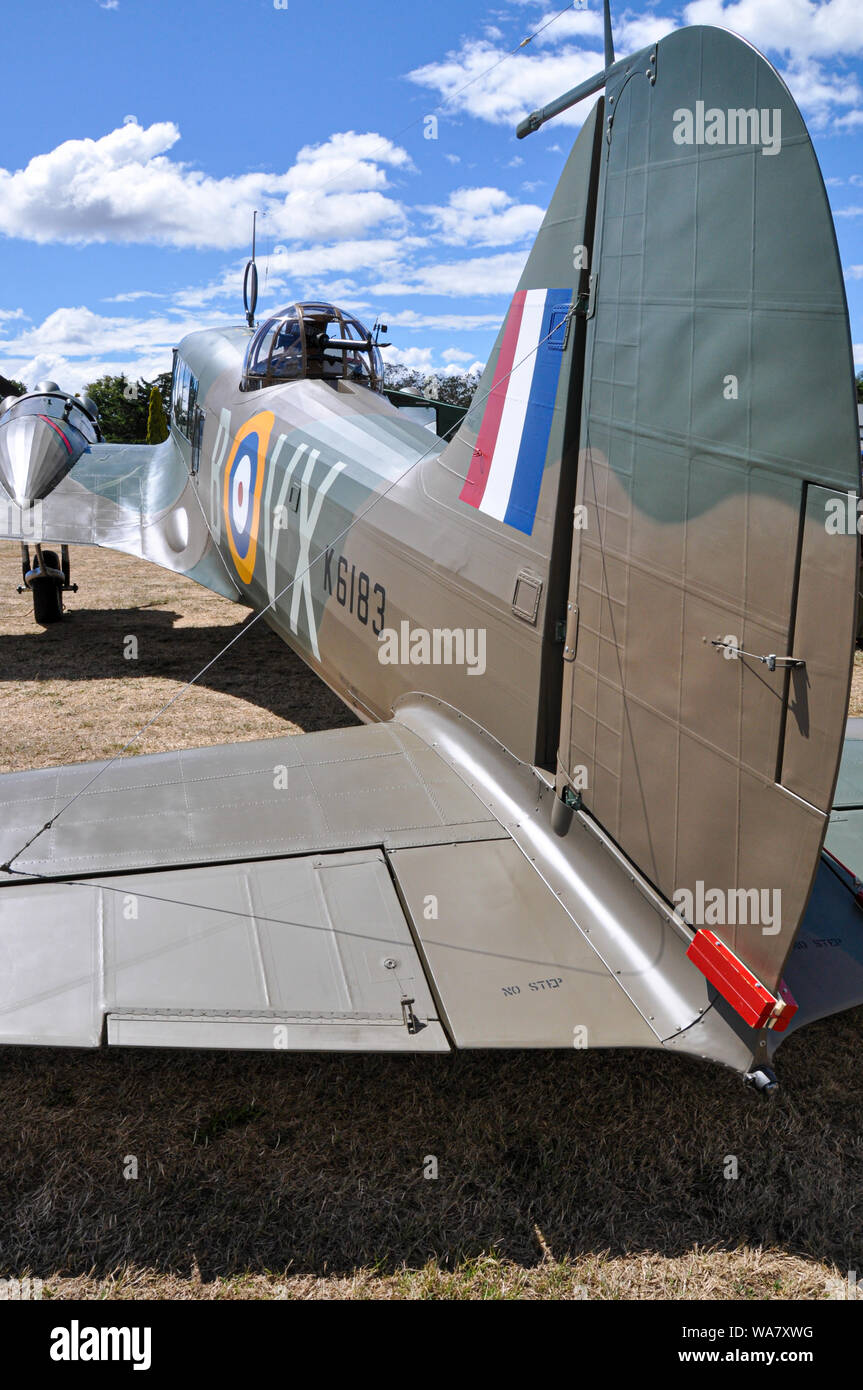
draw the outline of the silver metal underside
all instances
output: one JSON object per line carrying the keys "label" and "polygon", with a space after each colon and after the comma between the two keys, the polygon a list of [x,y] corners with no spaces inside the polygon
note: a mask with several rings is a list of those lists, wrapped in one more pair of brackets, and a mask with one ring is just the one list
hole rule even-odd
{"label": "silver metal underside", "polygon": [[77,800],[0,876],[0,1041],[65,1045],[127,1044],[194,1047],[436,1051],[457,1047],[670,1047],[747,1069],[757,1038],[721,1009],[705,980],[686,958],[680,924],[594,825],[577,816],[563,840],[549,826],[553,793],[541,778],[473,724],[439,701],[416,698],[387,724],[117,761],[85,791],[99,764],[0,777],[0,862],[10,858],[78,792]]}

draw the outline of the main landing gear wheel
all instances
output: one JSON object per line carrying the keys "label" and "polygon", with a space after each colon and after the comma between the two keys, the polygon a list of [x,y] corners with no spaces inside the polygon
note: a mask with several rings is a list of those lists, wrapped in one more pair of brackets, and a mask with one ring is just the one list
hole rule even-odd
{"label": "main landing gear wheel", "polygon": [[62,595],[64,584],[64,575],[61,568],[60,559],[56,552],[44,550],[37,557],[37,567],[41,558],[42,563],[37,572],[33,573],[30,580],[30,586],[32,594],[34,618],[37,624],[47,626],[61,620],[63,613]]}
{"label": "main landing gear wheel", "polygon": [[63,594],[66,590],[77,592],[77,585],[70,582],[70,562],[68,545],[62,544],[60,557],[54,550],[43,550],[41,544],[36,545],[32,564],[29,546],[22,542],[22,572],[24,583],[18,586],[18,593],[22,594],[28,590],[32,592],[34,619],[38,625],[47,626],[60,621],[64,612]]}

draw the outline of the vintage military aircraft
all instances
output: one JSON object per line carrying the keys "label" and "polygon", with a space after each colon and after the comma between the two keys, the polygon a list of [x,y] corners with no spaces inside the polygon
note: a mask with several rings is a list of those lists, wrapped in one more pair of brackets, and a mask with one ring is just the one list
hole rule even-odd
{"label": "vintage military aircraft", "polygon": [[[0,778],[0,1039],[9,1043],[427,1051],[483,1047],[649,1047],[721,1061],[770,1092],[772,1054],[791,1028],[863,1001],[858,748],[852,738],[835,832],[844,854],[824,853],[844,735],[855,634],[860,468],[849,324],[834,229],[818,164],[801,116],[779,75],[747,42],[714,27],[683,28],[627,59],[615,62],[607,11],[604,71],[523,123],[522,136],[584,96],[601,93],[576,139],[471,406],[451,439],[441,439],[383,395],[378,334],[330,303],[296,303],[260,322],[190,334],[175,353],[170,439],[154,448],[101,444],[93,405],[53,386],[5,402],[0,424],[4,535],[23,540],[25,577],[43,621],[59,614],[72,544],[100,544],[149,559],[253,607],[364,722],[347,730],[11,775]],[[849,525],[828,524],[847,505]]]}

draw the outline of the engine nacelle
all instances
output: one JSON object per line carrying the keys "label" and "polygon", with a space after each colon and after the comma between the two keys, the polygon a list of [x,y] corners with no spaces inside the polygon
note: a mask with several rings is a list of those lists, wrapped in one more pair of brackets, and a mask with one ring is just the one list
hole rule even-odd
{"label": "engine nacelle", "polygon": [[34,391],[19,397],[6,397],[0,407],[0,492],[5,491],[11,500],[20,506],[31,504],[47,496],[68,472],[91,444],[101,442],[97,408],[88,398],[80,399],[46,382]]}

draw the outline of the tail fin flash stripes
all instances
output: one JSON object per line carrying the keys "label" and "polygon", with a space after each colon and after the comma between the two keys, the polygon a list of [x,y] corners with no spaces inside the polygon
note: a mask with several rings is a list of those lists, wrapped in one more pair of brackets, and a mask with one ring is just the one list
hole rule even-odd
{"label": "tail fin flash stripes", "polygon": [[467,478],[459,498],[478,509],[481,505],[487,484],[505,405],[510,376],[516,356],[524,305],[527,291],[518,291],[514,296],[509,309],[492,388],[489,394]]}
{"label": "tail fin flash stripes", "polygon": [[459,499],[529,535],[533,530],[563,358],[564,317],[572,299],[572,288],[517,291],[511,304],[496,369],[494,383],[487,402],[468,476]]}

